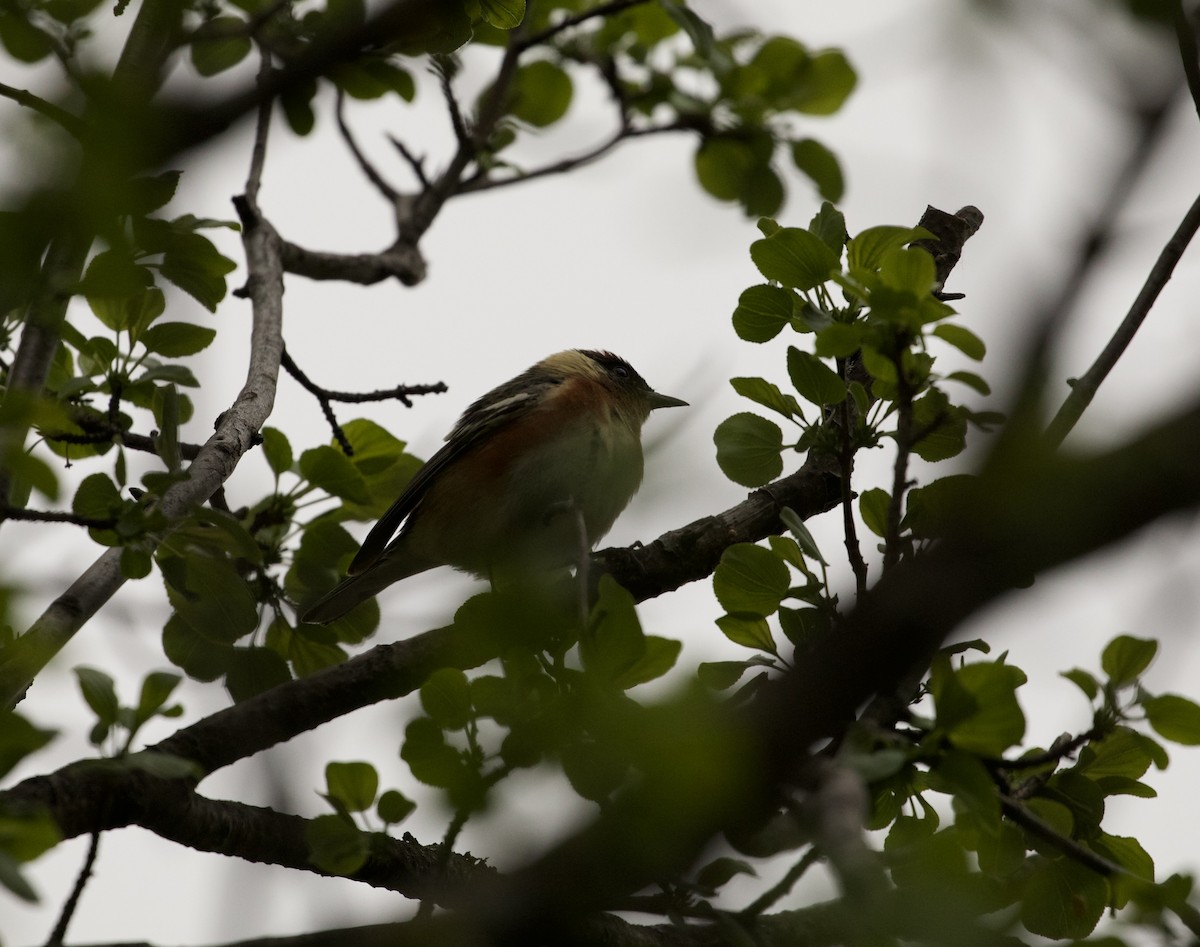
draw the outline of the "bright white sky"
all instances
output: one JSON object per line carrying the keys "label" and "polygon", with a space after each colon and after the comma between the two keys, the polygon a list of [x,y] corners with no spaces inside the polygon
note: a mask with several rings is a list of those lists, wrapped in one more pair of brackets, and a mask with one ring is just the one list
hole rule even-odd
{"label": "bright white sky", "polygon": [[[626,545],[732,505],[746,495],[716,468],[710,434],[723,417],[748,408],[722,380],[756,373],[782,382],[787,341],[756,348],[736,339],[728,321],[741,289],[759,280],[746,250],[758,231],[734,209],[702,195],[691,173],[692,140],[679,136],[633,143],[587,171],[452,201],[424,241],[431,277],[414,291],[393,284],[367,288],[288,280],[286,337],[297,363],[324,386],[362,390],[444,379],[451,391],[406,411],[393,404],[369,412],[427,457],[468,401],[552,351],[570,347],[605,347],[626,356],[657,389],[688,399],[694,407],[651,420],[647,483],[608,541]],[[861,85],[841,115],[802,126],[840,154],[850,186],[843,206],[852,232],[878,223],[914,224],[927,203],[949,210],[975,203],[988,218],[951,280],[965,322],[989,343],[984,375],[1001,380],[1019,360],[1025,329],[1071,257],[1071,240],[1092,213],[1127,148],[1117,65],[1138,76],[1170,75],[1172,52],[1107,21],[1092,3],[1014,2],[1015,22],[958,0],[811,2],[807,0],[695,0],[695,9],[721,27],[750,24],[819,46],[842,45],[859,71]],[[1189,520],[1157,526],[1122,549],[1049,577],[962,630],[965,637],[985,636],[1031,674],[1022,696],[1035,743],[1090,724],[1084,700],[1055,672],[1077,665],[1096,669],[1102,644],[1120,632],[1163,639],[1165,654],[1149,676],[1150,688],[1199,696],[1200,662],[1187,641],[1197,630],[1200,542]],[[401,899],[359,886],[187,852],[137,829],[104,837],[99,866],[71,930],[71,941],[136,940],[196,944],[392,919],[406,911]],[[1197,115],[1184,101],[1123,219],[1116,246],[1065,332],[1060,378],[1083,372],[1131,302],[1149,265],[1196,194]],[[312,248],[370,251],[391,242],[389,213],[355,171],[326,112],[313,139],[297,139],[280,123],[273,132],[261,205],[284,235]],[[1085,419],[1076,442],[1109,443],[1196,394],[1193,300],[1200,277],[1193,251]],[[326,759],[370,759],[390,784],[418,796],[396,754],[407,709],[389,705],[336,723],[205,782],[204,792],[316,815]],[[133,698],[135,674],[164,664],[156,646],[165,608],[156,578],[129,585],[63,654],[57,675],[37,685],[26,708],[65,736],[16,775],[31,775],[88,752],[76,735],[86,717],[68,668],[84,663],[129,673],[122,696]],[[1198,754],[1179,749],[1168,772],[1150,775],[1161,799],[1110,803],[1120,831],[1139,836],[1163,875],[1196,865],[1191,827]],[[588,810],[567,805],[557,816],[537,778],[511,789],[501,813],[468,827],[459,849],[509,853],[541,844]],[[435,164],[450,142],[435,95],[414,109],[353,105],[349,115],[361,143],[396,183],[410,183],[382,133],[391,131]],[[30,872],[46,903],[31,909],[0,892],[1,937],[14,945],[43,942],[84,854],[82,838],[55,851]],[[703,583],[639,609],[648,630],[684,640],[683,664],[738,653],[715,630],[711,594]],[[244,179],[249,137],[242,127],[188,169],[173,209],[224,218]],[[191,438],[199,440],[242,383],[247,305],[233,300],[212,320],[222,334],[195,367],[201,378],[221,377],[199,400]],[[33,583],[22,605],[31,620],[60,589],[40,571],[50,555],[70,562],[71,576],[95,554],[73,535],[7,525],[6,548],[29,548],[10,576]],[[429,575],[382,596],[386,619],[403,634],[434,627],[471,587],[455,575]],[[529,163],[583,150],[610,131],[602,94],[582,89],[565,129],[528,149]],[[315,402],[284,378],[274,423],[304,447],[329,437]],[[802,226],[818,206],[810,187],[793,175],[783,223]],[[441,830],[431,805],[403,827],[431,843]],[[217,705],[199,687],[183,686],[188,722]],[[831,561],[840,549],[835,520],[811,524]],[[230,486],[231,505],[254,498],[254,476]],[[889,462],[881,450],[861,466],[865,477],[880,476]],[[1105,36],[1116,60],[1090,44]],[[164,723],[145,735],[158,740],[172,729]]]}

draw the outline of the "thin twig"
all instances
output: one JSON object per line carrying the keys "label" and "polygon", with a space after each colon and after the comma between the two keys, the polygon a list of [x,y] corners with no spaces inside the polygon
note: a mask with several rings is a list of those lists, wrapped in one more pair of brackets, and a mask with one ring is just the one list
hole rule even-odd
{"label": "thin twig", "polygon": [[820,852],[814,848],[809,848],[797,863],[788,870],[780,881],[765,892],[749,905],[740,913],[744,916],[756,916],[773,906],[779,899],[787,895],[804,874],[822,858]]}
{"label": "thin twig", "polygon": [[1073,382],[1072,389],[1046,430],[1045,440],[1052,449],[1058,447],[1074,427],[1094,397],[1099,387],[1128,347],[1161,292],[1171,277],[1175,267],[1200,226],[1200,196],[1198,196],[1161,252],[1129,311],[1094,363],[1083,376]]}
{"label": "thin twig", "polygon": [[46,947],[61,947],[65,939],[67,928],[76,910],[85,885],[91,876],[98,851],[100,831],[91,832],[89,847],[83,865],[70,895],[64,905],[54,929],[47,941]]}
{"label": "thin twig", "polygon": [[1042,819],[1016,800],[1000,793],[1000,802],[1005,815],[1035,836],[1047,842],[1073,860],[1105,877],[1121,875],[1131,876],[1131,873],[1121,866],[1107,859],[1076,841],[1063,835]]}
{"label": "thin twig", "polygon": [[1189,91],[1198,114],[1200,114],[1200,50],[1198,50],[1195,24],[1185,11],[1181,0],[1175,0],[1173,13],[1174,25],[1182,63]]}
{"label": "thin twig", "polygon": [[79,139],[86,129],[86,124],[74,114],[30,92],[0,82],[0,95],[8,98],[20,105],[30,109],[53,121],[74,137]]}
{"label": "thin twig", "polygon": [[401,385],[390,389],[367,392],[348,392],[326,389],[312,381],[299,367],[285,349],[282,356],[281,364],[296,381],[316,398],[339,443],[349,457],[353,451],[333,412],[331,402],[366,403],[397,399],[406,407],[413,407],[411,396],[443,393],[448,390],[444,382],[420,385]]}
{"label": "thin twig", "polygon": [[331,400],[324,390],[311,381],[303,371],[298,367],[284,347],[281,358],[281,365],[290,375],[316,398],[324,416],[330,426],[334,437],[345,455],[349,457],[354,455],[354,449],[337,419],[332,407]]}
{"label": "thin twig", "polygon": [[1074,737],[1065,735],[1055,740],[1051,748],[1040,753],[1026,755],[1018,759],[1012,760],[1002,758],[984,761],[999,768],[1010,771],[1033,768],[1057,762],[1066,757],[1073,755],[1076,751],[1089,742],[1103,738],[1105,734],[1105,730],[1095,727]]}
{"label": "thin twig", "polygon": [[648,2],[648,0],[611,0],[611,2],[602,4],[565,18],[539,33],[524,39],[517,43],[518,51],[522,52],[534,46],[544,43],[566,30],[594,18],[612,16],[626,9]]}
{"label": "thin twig", "polygon": [[474,193],[528,181],[550,175],[564,173],[592,163],[611,151],[624,140],[667,132],[695,130],[695,124],[683,120],[644,128],[631,128],[623,127],[593,149],[578,156],[561,160],[535,169],[504,178],[481,177],[462,182],[455,190],[456,194]]}
{"label": "thin twig", "polygon": [[[264,167],[272,104],[272,97],[264,95],[259,102],[257,113],[255,136],[245,191],[245,198],[249,205],[257,213],[258,204],[257,199]],[[265,49],[260,49],[261,58],[257,81],[260,88],[265,88],[271,71],[271,53]]]}
{"label": "thin twig", "polygon": [[454,61],[449,55],[438,55],[433,58],[433,67],[439,79],[439,86],[446,104],[456,138],[461,148],[471,145],[471,136],[468,131],[461,109],[452,85],[452,81],[454,69]]}
{"label": "thin twig", "polygon": [[387,135],[390,141],[410,167],[420,186],[424,189],[431,185],[425,172],[423,160],[414,156],[401,140],[392,135]]}
{"label": "thin twig", "polygon": [[342,137],[365,176],[384,197],[394,204],[401,196],[399,192],[387,182],[361,151],[346,122],[344,112],[345,93],[339,88],[336,93],[335,104],[335,115],[337,126]]}
{"label": "thin twig", "polygon": [[912,429],[913,400],[911,387],[906,377],[902,358],[896,357],[894,361],[897,373],[897,423],[895,435],[896,453],[893,471],[892,490],[888,507],[885,534],[885,548],[882,566],[885,572],[899,562],[901,554],[900,538],[904,496],[908,485],[908,464],[912,446],[915,442]]}
{"label": "thin twig", "polygon": [[71,513],[56,511],[47,511],[13,507],[9,505],[0,507],[2,518],[12,520],[54,523],[66,523],[94,529],[111,529],[115,526],[117,521],[112,518],[97,518],[82,516]]}
{"label": "thin twig", "polygon": [[[860,596],[867,592],[868,568],[861,551],[853,509],[853,495],[852,484],[855,452],[851,436],[851,397],[848,393],[838,407],[840,446],[838,457],[842,497],[844,541],[849,561],[855,578],[856,594]],[[848,382],[847,359],[840,356],[836,361],[838,373],[844,382]]]}

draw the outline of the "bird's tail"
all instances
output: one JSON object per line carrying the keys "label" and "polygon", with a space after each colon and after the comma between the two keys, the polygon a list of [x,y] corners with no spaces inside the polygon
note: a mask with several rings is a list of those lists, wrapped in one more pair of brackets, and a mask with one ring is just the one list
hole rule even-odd
{"label": "bird's tail", "polygon": [[393,583],[432,567],[430,563],[414,562],[410,556],[395,555],[382,557],[371,567],[356,575],[348,576],[327,593],[308,605],[299,615],[300,621],[308,623],[326,624],[337,619],[362,602],[374,596]]}

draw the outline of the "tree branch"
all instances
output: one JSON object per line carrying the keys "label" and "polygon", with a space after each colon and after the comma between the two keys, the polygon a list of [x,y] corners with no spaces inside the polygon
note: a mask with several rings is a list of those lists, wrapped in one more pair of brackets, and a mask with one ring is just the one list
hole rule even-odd
{"label": "tree branch", "polygon": [[1200,197],[1198,195],[1159,255],[1130,309],[1098,357],[1086,373],[1072,383],[1071,391],[1046,429],[1046,442],[1053,448],[1059,447],[1092,401],[1100,386],[1128,347],[1173,273],[1174,269],[1200,226]]}
{"label": "tree branch", "polygon": [[339,280],[364,285],[371,285],[393,277],[406,286],[415,286],[426,277],[426,264],[416,246],[401,240],[378,254],[344,254],[308,250],[286,240],[282,245],[283,268],[288,272],[315,280]]}
{"label": "tree branch", "polygon": [[8,98],[20,105],[36,112],[56,123],[75,138],[81,138],[85,128],[84,121],[72,113],[25,90],[0,83],[0,95]]}
{"label": "tree branch", "polygon": [[[185,517],[195,505],[209,499],[232,473],[243,454],[252,446],[259,429],[269,416],[273,406],[282,347],[282,302],[283,280],[279,237],[267,221],[250,217],[243,221],[243,239],[250,274],[248,288],[253,308],[251,351],[246,382],[231,407],[221,415],[215,431],[189,466],[187,479],[170,486],[157,505],[171,523]],[[108,549],[39,618],[28,631],[9,646],[0,663],[0,707],[13,707],[21,698],[33,678],[105,602],[126,582],[120,567],[121,548]]]}

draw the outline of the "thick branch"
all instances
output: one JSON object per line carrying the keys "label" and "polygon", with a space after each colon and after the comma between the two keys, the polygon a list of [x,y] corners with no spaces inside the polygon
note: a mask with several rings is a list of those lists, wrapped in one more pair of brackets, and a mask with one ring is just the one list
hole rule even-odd
{"label": "thick branch", "polygon": [[426,265],[418,250],[411,243],[399,242],[377,254],[344,254],[308,250],[290,242],[282,244],[283,268],[288,272],[315,280],[339,280],[365,285],[371,285],[394,277],[404,285],[412,286],[421,282],[426,276]]}

